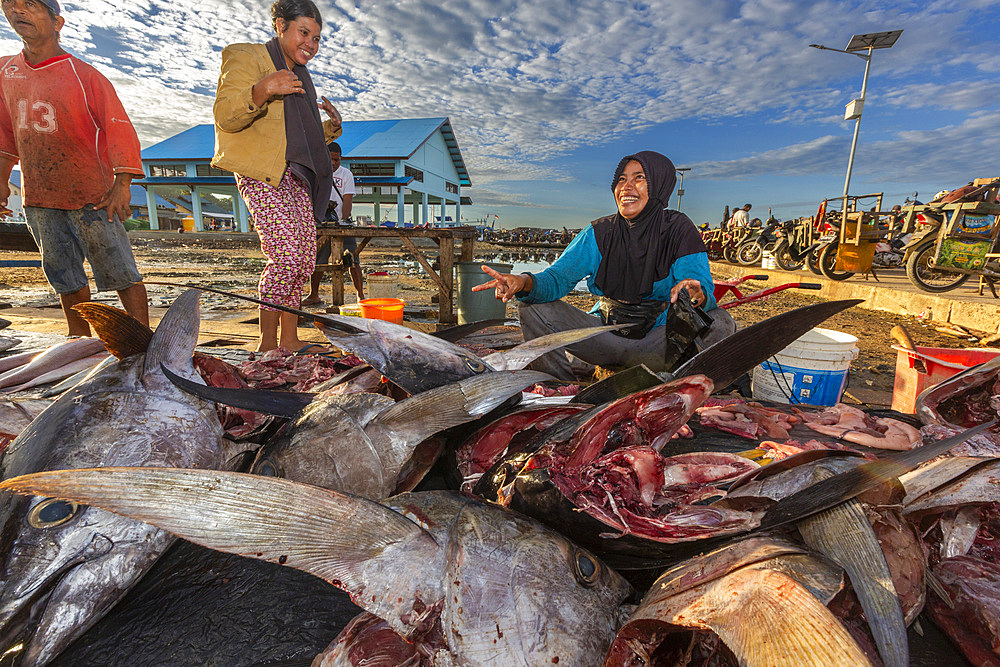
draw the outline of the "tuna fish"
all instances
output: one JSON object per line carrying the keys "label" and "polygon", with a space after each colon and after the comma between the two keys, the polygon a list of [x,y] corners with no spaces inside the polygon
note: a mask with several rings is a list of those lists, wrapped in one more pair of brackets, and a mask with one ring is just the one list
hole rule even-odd
{"label": "tuna fish", "polygon": [[532,520],[451,492],[406,493],[381,503],[293,482],[238,473],[144,468],[99,469],[43,472],[4,482],[0,488],[98,506],[156,525],[194,542],[223,551],[291,566],[318,576],[349,592],[359,607],[385,621],[389,628],[438,664],[464,665],[503,664],[597,664],[605,653],[622,617],[622,606],[631,586],[594,556]]}
{"label": "tuna fish", "polygon": [[94,338],[80,338],[68,340],[52,346],[40,353],[36,354],[22,366],[13,367],[8,371],[0,376],[0,388],[10,387],[25,383],[39,376],[64,366],[70,363],[105,351],[105,345],[101,340]]}
{"label": "tuna fish", "polygon": [[[46,408],[0,456],[0,474],[5,479],[31,472],[111,465],[131,465],[220,468],[226,461],[222,431],[213,405],[180,391],[162,375],[161,365],[169,366],[178,374],[199,382],[191,360],[198,333],[198,291],[181,294],[164,317],[144,354],[105,362],[88,378]],[[167,548],[174,538],[166,531],[96,508],[43,496],[21,497],[4,493],[0,495],[0,523],[3,542],[0,560],[0,646],[7,648],[22,640],[24,665],[43,665],[102,616]]]}
{"label": "tuna fish", "polygon": [[[450,341],[451,335],[440,337],[382,320],[318,314],[282,306],[273,306],[313,321],[333,345],[360,358],[407,392],[414,394],[486,372],[523,369],[534,359],[545,353],[605,332],[623,328],[619,326],[603,326],[559,332],[526,342],[510,350],[496,352],[482,358]],[[192,287],[256,303],[262,302],[252,297],[205,287]],[[458,333],[473,330],[477,325],[463,326]]]}
{"label": "tuna fish", "polygon": [[654,584],[618,634],[604,663],[605,667],[689,664],[728,663],[718,644],[720,640],[735,655],[735,662],[746,667],[767,667],[811,665],[854,667],[871,663],[837,618],[825,607],[842,588],[840,569],[792,544],[768,536],[740,541],[690,560],[664,573]]}
{"label": "tuna fish", "polygon": [[111,355],[105,351],[68,363],[63,366],[41,374],[16,386],[5,389],[3,393],[12,393],[22,391],[32,387],[55,382],[83,373],[83,377]]}
{"label": "tuna fish", "polygon": [[418,445],[439,432],[472,421],[532,384],[552,378],[546,374],[533,371],[514,371],[474,377],[426,391],[398,402],[377,394],[320,395],[297,417],[281,435],[260,450],[252,470],[261,474],[277,476],[374,499],[381,499],[413,488],[437,457],[430,455],[422,465],[413,459]]}
{"label": "tuna fish", "polygon": [[[915,407],[916,413],[925,425],[921,430],[925,434],[937,439],[947,437],[966,428],[996,419],[1000,416],[1000,356],[989,361],[970,368],[938,384],[928,388],[918,396]],[[968,442],[955,450],[954,454],[966,456],[1000,456],[1000,434],[994,429],[971,438]]]}
{"label": "tuna fish", "polygon": [[620,327],[596,327],[560,332],[527,342],[508,351],[497,352],[482,358],[451,342],[399,325],[384,321],[329,315],[315,323],[332,344],[361,358],[406,391],[413,394],[479,374],[492,371],[521,369],[540,355],[566,345],[615,329]]}
{"label": "tuna fish", "polygon": [[676,545],[748,531],[757,525],[753,515],[745,511],[713,508],[709,503],[713,497],[724,495],[717,487],[758,466],[747,458],[721,453],[689,453],[667,458],[659,453],[713,390],[712,382],[702,375],[675,380],[628,396],[603,407],[580,411],[546,430],[514,457],[501,460],[482,476],[475,492],[540,520],[617,563],[647,557],[673,557],[679,552]]}

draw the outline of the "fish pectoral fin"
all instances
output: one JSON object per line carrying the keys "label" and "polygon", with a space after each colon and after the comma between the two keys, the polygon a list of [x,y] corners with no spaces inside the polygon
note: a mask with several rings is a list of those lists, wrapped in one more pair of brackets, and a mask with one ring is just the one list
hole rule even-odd
{"label": "fish pectoral fin", "polygon": [[[33,494],[72,500],[145,522],[207,548],[293,567],[319,577],[351,594],[357,605],[395,625],[396,632],[408,632],[399,610],[409,610],[416,599],[431,601],[441,598],[438,575],[443,551],[431,535],[411,520],[375,501],[283,479],[224,471],[162,468],[108,468],[44,471],[5,480],[0,489],[27,495]],[[372,591],[392,591],[390,596],[371,595]]]}
{"label": "fish pectoral fin", "polygon": [[295,417],[313,401],[315,394],[303,392],[291,392],[213,387],[188,380],[172,372],[161,363],[161,370],[172,383],[183,391],[209,401],[261,413],[284,417]]}
{"label": "fish pectoral fin", "polygon": [[285,312],[295,314],[304,319],[313,321],[315,323],[323,322],[332,327],[355,333],[362,333],[362,330],[343,322],[335,316],[323,315],[264,301],[250,296],[222,290],[205,285],[179,283],[145,280],[144,284],[163,285],[174,287],[184,287],[190,290],[203,291],[239,299]]}
{"label": "fish pectoral fin", "polygon": [[121,309],[100,302],[85,302],[72,306],[91,326],[109,352],[119,359],[146,352],[153,335],[152,329]]}
{"label": "fish pectoral fin", "polygon": [[519,370],[543,354],[597,335],[623,328],[626,325],[610,325],[568,330],[545,335],[525,342],[509,350],[495,352],[482,358],[492,368],[508,370]]}
{"label": "fish pectoral fin", "polygon": [[465,423],[485,414],[522,390],[536,383],[553,379],[549,374],[533,371],[502,371],[482,374],[458,382],[425,391],[392,405],[372,419],[365,427],[365,432],[371,435],[381,432],[399,433],[405,431],[413,436],[413,445],[438,432]]}

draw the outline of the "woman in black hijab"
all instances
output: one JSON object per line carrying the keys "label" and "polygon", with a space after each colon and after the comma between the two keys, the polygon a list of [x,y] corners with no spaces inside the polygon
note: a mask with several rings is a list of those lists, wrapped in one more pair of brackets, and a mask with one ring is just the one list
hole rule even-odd
{"label": "woman in black hijab", "polygon": [[[473,290],[495,289],[497,298],[506,301],[518,298],[522,330],[526,341],[552,332],[601,325],[601,318],[583,312],[561,301],[584,278],[591,293],[602,298],[591,312],[601,311],[604,321],[637,321],[642,326],[630,327],[630,337],[606,333],[565,348],[576,357],[592,364],[629,366],[644,362],[654,370],[663,370],[667,346],[665,325],[667,305],[677,300],[682,289],[687,291],[692,305],[705,309],[713,320],[711,328],[697,339],[704,346],[735,331],[735,324],[727,312],[716,308],[706,249],[694,224],[685,214],[665,208],[676,183],[676,170],[669,159],[654,151],[642,151],[620,160],[611,185],[619,212],[594,221],[578,235],[553,265],[538,274],[500,274],[487,267],[482,268],[494,278]],[[532,366],[563,379],[576,379],[569,362],[562,350],[545,355]]]}

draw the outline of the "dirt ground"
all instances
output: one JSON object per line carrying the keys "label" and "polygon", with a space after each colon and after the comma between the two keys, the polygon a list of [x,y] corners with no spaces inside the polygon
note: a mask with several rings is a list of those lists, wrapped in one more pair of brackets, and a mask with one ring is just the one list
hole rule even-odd
{"label": "dirt ground", "polygon": [[[202,234],[197,240],[180,235],[166,238],[133,238],[133,245],[140,271],[148,281],[205,285],[246,294],[254,294],[257,280],[265,262],[254,237],[234,242],[231,237],[205,240]],[[891,395],[897,354],[893,349],[889,332],[897,323],[906,327],[917,345],[948,348],[975,347],[975,342],[940,333],[934,326],[914,318],[855,307],[832,318],[822,326],[857,336],[860,354],[851,369],[848,393],[857,402],[886,405]],[[406,301],[408,308],[436,309],[437,287],[416,263],[411,253],[397,242],[380,239],[368,246],[362,255],[364,271],[386,270],[399,276],[399,297]],[[26,308],[49,313],[49,331],[64,331],[55,296],[50,292],[40,268],[6,268],[0,268],[0,308],[13,308],[12,314]],[[749,325],[778,313],[818,301],[810,294],[787,290],[764,300],[742,305],[730,311],[740,325]],[[209,296],[203,303],[204,318],[213,319],[238,317],[245,325],[255,325],[253,304],[234,304],[230,298]],[[167,286],[149,285],[149,290],[154,317],[172,301],[178,290]],[[499,253],[511,253],[510,249],[477,244],[475,260],[494,261]],[[39,259],[37,254],[0,251],[0,260]],[[567,300],[579,307],[589,307],[594,301],[589,295],[573,293]],[[747,283],[742,288],[746,294],[766,285]],[[349,284],[346,289],[348,303],[356,298]],[[44,322],[32,322],[32,330],[44,330]],[[325,284],[321,294],[329,299],[329,287]],[[101,299],[115,300],[113,295],[101,295]]]}

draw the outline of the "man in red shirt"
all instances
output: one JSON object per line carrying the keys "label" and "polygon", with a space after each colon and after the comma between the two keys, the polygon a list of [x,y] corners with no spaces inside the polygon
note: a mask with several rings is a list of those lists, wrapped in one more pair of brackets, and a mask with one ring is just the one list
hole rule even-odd
{"label": "man in red shirt", "polygon": [[143,176],[138,137],[110,82],[91,66],[64,51],[59,44],[59,32],[65,23],[57,0],[0,0],[4,15],[25,46],[18,55],[0,58],[0,217],[8,216],[9,178],[13,165],[21,161],[25,217],[42,254],[43,270],[51,286],[59,295],[71,335],[90,335],[89,325],[71,306],[90,300],[89,282],[83,268],[84,257],[90,262],[98,291],[116,290],[127,312],[148,325],[147,295],[121,220],[130,217],[130,187],[133,176]]}

